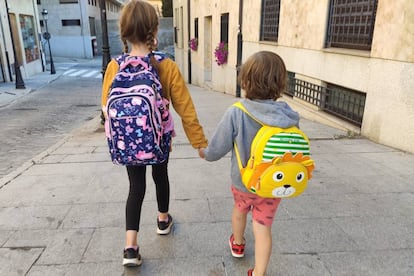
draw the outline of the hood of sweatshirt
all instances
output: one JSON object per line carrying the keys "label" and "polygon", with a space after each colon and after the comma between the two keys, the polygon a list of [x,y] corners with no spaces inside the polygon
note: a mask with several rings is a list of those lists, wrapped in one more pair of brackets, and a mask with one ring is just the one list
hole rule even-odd
{"label": "hood of sweatshirt", "polygon": [[293,126],[299,126],[299,113],[293,110],[287,103],[282,101],[266,100],[254,100],[244,99],[240,101],[248,111],[252,115],[258,120],[267,125],[273,126],[277,126],[283,128],[287,128]]}

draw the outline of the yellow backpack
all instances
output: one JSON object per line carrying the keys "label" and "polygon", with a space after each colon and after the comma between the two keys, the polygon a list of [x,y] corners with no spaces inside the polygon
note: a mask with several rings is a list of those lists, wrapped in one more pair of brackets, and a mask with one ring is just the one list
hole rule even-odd
{"label": "yellow backpack", "polygon": [[233,105],[242,110],[254,120],[262,125],[252,141],[250,157],[245,167],[242,166],[239,152],[236,143],[234,145],[236,155],[243,183],[249,191],[261,197],[268,198],[291,198],[299,195],[306,189],[308,180],[312,178],[312,172],[314,168],[314,162],[310,157],[310,147],[308,137],[298,128],[294,126],[286,129],[266,125],[251,115],[239,101]]}

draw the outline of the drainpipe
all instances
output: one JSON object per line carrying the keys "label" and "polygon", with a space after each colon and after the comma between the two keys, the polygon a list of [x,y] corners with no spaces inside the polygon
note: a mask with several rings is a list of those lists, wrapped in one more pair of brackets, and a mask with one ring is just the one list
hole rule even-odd
{"label": "drainpipe", "polygon": [[[237,62],[236,66],[237,76],[238,79],[241,63],[242,65],[242,46],[243,42],[242,33],[243,10],[243,0],[239,0],[239,28],[237,36]],[[237,81],[236,92],[236,97],[241,97],[241,88],[238,82]]]}
{"label": "drainpipe", "polygon": [[[187,15],[188,21],[187,19],[188,25],[188,40],[190,39],[191,35],[191,0],[187,0]],[[192,70],[191,63],[191,50],[187,48],[188,54],[188,83],[192,84],[192,79],[191,68]]]}

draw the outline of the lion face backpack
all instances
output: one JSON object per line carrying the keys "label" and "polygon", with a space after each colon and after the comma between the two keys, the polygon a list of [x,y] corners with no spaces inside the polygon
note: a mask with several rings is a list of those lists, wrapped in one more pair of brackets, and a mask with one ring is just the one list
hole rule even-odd
{"label": "lion face backpack", "polygon": [[298,128],[294,126],[289,128],[284,129],[277,127],[265,125],[250,114],[240,102],[233,104],[242,110],[254,120],[262,125],[252,141],[251,147],[250,156],[245,167],[242,166],[239,152],[236,143],[234,145],[237,160],[241,175],[242,182],[250,192],[265,198],[290,198],[295,197],[303,193],[307,187],[308,180],[312,178],[312,172],[314,168],[314,162],[310,157],[310,149],[308,137]]}

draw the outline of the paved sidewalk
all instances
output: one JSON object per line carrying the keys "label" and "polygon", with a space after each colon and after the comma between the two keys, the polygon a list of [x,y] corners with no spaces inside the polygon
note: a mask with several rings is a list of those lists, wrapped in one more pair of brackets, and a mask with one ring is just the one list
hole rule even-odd
{"label": "paved sidewalk", "polygon": [[[229,252],[228,240],[231,230],[231,218],[232,200],[229,183],[229,156],[211,164],[198,158],[196,151],[191,148],[176,116],[177,133],[169,166],[171,186],[171,212],[176,222],[170,236],[159,236],[155,233],[157,212],[154,187],[149,171],[146,197],[143,207],[139,240],[143,262],[141,268],[125,269],[121,266],[124,238],[124,211],[128,185],[125,168],[113,165],[110,161],[102,127],[96,117],[41,154],[29,160],[17,170],[0,180],[0,275],[236,275],[246,275],[247,269],[254,264],[253,237],[249,223],[246,233],[247,246],[244,260],[234,259]],[[310,136],[313,156],[317,164],[309,187],[302,196],[282,201],[273,228],[273,251],[267,275],[414,275],[414,163],[414,155],[376,144],[362,138],[347,138],[347,132],[302,118],[301,127]],[[238,99],[232,96],[210,91],[194,86],[189,86],[207,136],[211,137],[216,124],[227,107]]]}

